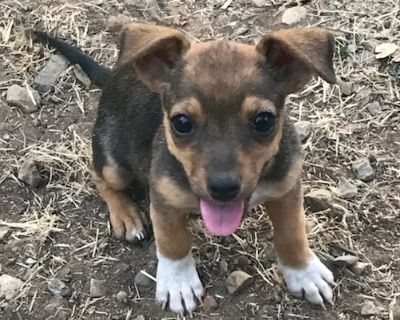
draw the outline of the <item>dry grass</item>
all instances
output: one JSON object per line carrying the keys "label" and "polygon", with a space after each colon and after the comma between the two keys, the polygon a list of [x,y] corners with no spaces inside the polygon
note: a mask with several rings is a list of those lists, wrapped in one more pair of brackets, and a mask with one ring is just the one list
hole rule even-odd
{"label": "dry grass", "polygon": [[[121,13],[129,15],[130,19],[159,22],[180,27],[195,40],[226,38],[252,43],[261,37],[286,8],[296,5],[299,1],[265,1],[265,7],[256,7],[252,1],[174,1],[138,3],[137,7],[129,7],[121,0],[57,1],[29,1],[3,0],[0,4],[0,72],[0,114],[5,120],[0,126],[0,194],[4,201],[0,211],[0,226],[7,226],[14,230],[0,257],[0,271],[26,279],[25,290],[14,302],[0,301],[0,313],[15,310],[21,319],[47,319],[55,310],[44,308],[51,300],[44,281],[61,277],[72,289],[71,297],[58,306],[57,313],[68,319],[108,319],[112,316],[119,319],[134,319],[139,313],[156,319],[164,315],[152,303],[153,290],[144,290],[132,284],[133,272],[143,271],[153,277],[155,273],[154,264],[149,264],[150,254],[110,239],[110,227],[90,181],[90,137],[88,130],[93,122],[99,90],[88,91],[75,79],[71,67],[63,73],[55,90],[42,96],[42,109],[30,117],[5,104],[5,91],[12,83],[30,83],[52,53],[33,43],[25,34],[26,29],[36,28],[48,31],[69,39],[98,60],[111,66],[117,57],[115,35],[106,30],[106,17]],[[316,319],[359,319],[362,305],[367,301],[373,301],[379,312],[371,318],[392,320],[400,297],[400,218],[400,194],[398,189],[400,146],[400,79],[399,66],[389,58],[378,61],[374,58],[374,49],[379,43],[392,42],[400,44],[400,4],[398,0],[376,1],[334,1],[317,0],[303,2],[308,11],[307,24],[328,27],[336,36],[335,66],[340,85],[331,86],[318,79],[314,80],[301,92],[288,98],[287,109],[294,120],[309,120],[313,125],[313,132],[304,145],[305,155],[304,183],[305,191],[318,188],[332,190],[343,176],[358,185],[358,194],[351,200],[335,198],[335,202],[347,210],[342,216],[332,216],[329,212],[313,213],[307,209],[307,224],[312,248],[327,261],[345,254],[355,255],[363,262],[368,263],[365,273],[358,275],[353,268],[336,268],[336,306],[322,314],[305,303],[291,299],[281,286],[283,282],[275,264],[274,252],[271,245],[272,231],[267,215],[262,208],[249,214],[240,231],[229,239],[218,239],[204,235],[201,220],[194,219],[191,224],[200,271],[208,291],[216,296],[220,306],[214,318],[285,319],[301,318]],[[224,264],[231,271],[240,268],[255,276],[252,285],[235,297],[229,297],[224,286]],[[47,183],[38,190],[32,190],[16,179],[18,170],[26,159],[34,159]],[[378,174],[372,182],[364,183],[355,179],[351,171],[352,160],[368,156]],[[89,278],[105,278],[110,288],[110,293],[103,298],[91,298],[88,294]],[[378,100],[383,110],[376,115],[369,113],[367,103]],[[121,289],[128,293],[128,303],[120,303],[113,297]],[[26,264],[28,254],[38,261],[32,266]],[[199,317],[212,318],[199,310]]]}

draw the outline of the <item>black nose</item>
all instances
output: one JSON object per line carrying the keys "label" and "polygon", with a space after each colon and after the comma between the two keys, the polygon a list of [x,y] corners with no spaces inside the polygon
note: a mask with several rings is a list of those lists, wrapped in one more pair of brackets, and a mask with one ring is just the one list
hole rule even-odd
{"label": "black nose", "polygon": [[228,201],[232,200],[236,197],[239,192],[240,188],[240,181],[235,178],[228,177],[226,178],[210,178],[208,181],[208,187],[211,197],[215,200],[225,202],[223,201]]}

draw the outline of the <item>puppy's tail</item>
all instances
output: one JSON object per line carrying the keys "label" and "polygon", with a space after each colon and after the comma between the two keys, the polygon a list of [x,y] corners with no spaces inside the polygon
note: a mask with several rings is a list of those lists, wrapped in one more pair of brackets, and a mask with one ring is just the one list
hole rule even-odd
{"label": "puppy's tail", "polygon": [[111,77],[111,70],[101,65],[91,58],[85,54],[79,49],[61,40],[51,36],[44,32],[38,31],[32,31],[31,33],[34,41],[40,42],[44,44],[48,44],[52,48],[58,50],[64,57],[74,64],[79,64],[84,72],[85,72],[93,83],[99,87],[102,88],[108,83]]}

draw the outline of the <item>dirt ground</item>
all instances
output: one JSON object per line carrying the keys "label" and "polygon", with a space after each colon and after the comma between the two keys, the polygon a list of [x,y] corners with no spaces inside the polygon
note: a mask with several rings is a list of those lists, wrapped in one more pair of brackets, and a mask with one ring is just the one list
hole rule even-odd
{"label": "dirt ground", "polygon": [[[25,31],[29,29],[45,30],[69,40],[106,65],[112,66],[117,57],[116,40],[117,23],[127,20],[161,23],[182,28],[195,40],[223,38],[254,43],[274,24],[280,21],[284,11],[299,4],[307,10],[307,16],[299,24],[328,27],[336,37],[335,66],[340,85],[329,85],[316,78],[301,93],[288,97],[287,109],[294,121],[305,120],[312,123],[312,132],[304,143],[305,161],[303,176],[306,193],[313,189],[323,189],[332,193],[334,200],[326,210],[318,212],[307,206],[306,211],[311,246],[336,274],[335,305],[322,309],[289,296],[278,271],[271,243],[272,229],[263,208],[249,214],[239,231],[233,237],[217,238],[205,234],[200,219],[192,219],[191,228],[195,241],[194,253],[207,294],[216,297],[219,307],[209,314],[200,306],[194,316],[200,319],[400,319],[400,90],[400,69],[393,56],[375,59],[375,46],[386,43],[400,44],[400,2],[396,0],[289,1],[247,0],[222,1],[218,0],[180,1],[92,0],[1,0],[0,8],[0,228],[9,228],[9,234],[0,244],[0,275],[7,274],[23,281],[23,288],[11,301],[0,296],[0,319],[177,319],[172,313],[163,311],[154,302],[154,282],[136,285],[133,278],[141,269],[154,276],[156,266],[154,241],[139,247],[113,239],[107,219],[107,210],[90,180],[90,135],[100,91],[92,86],[88,89],[77,80],[72,66],[63,72],[51,90],[41,94],[41,105],[38,111],[28,114],[6,102],[6,90],[13,84],[34,86],[34,79],[53,53],[47,48],[33,43]],[[29,186],[17,178],[26,159],[35,161],[43,181],[38,187]],[[234,270],[243,270],[252,276],[250,282],[233,295],[229,295],[225,283],[227,275]],[[376,177],[367,183],[357,179],[351,169],[354,160],[369,158]],[[358,188],[354,197],[337,196],[335,189],[344,177]],[[65,284],[66,297],[57,297],[47,289],[56,279]],[[100,295],[89,293],[92,279],[104,281]],[[359,261],[340,263],[331,260],[344,255]]]}

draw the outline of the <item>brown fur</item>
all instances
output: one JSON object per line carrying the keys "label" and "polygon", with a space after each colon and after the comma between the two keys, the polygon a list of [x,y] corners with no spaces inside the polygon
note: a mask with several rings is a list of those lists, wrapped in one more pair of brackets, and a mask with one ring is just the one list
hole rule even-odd
{"label": "brown fur", "polygon": [[283,265],[300,268],[304,266],[311,254],[308,244],[305,226],[305,217],[303,207],[303,196],[300,179],[297,184],[286,194],[280,198],[266,202],[265,204],[274,228],[274,244],[277,254]]}
{"label": "brown fur", "polygon": [[163,212],[162,209],[156,209],[152,203],[150,206],[150,214],[154,229],[157,248],[162,255],[172,259],[180,259],[186,256],[189,252],[191,248],[191,236],[187,229],[187,214],[183,212]]}
{"label": "brown fur", "polygon": [[107,204],[109,210],[110,220],[116,237],[120,239],[125,239],[127,230],[132,230],[141,231],[143,228],[143,223],[139,208],[137,206],[126,193],[126,189],[129,185],[131,181],[129,175],[108,156],[107,161],[108,164],[103,167],[102,176],[94,174],[94,180],[98,190]]}

